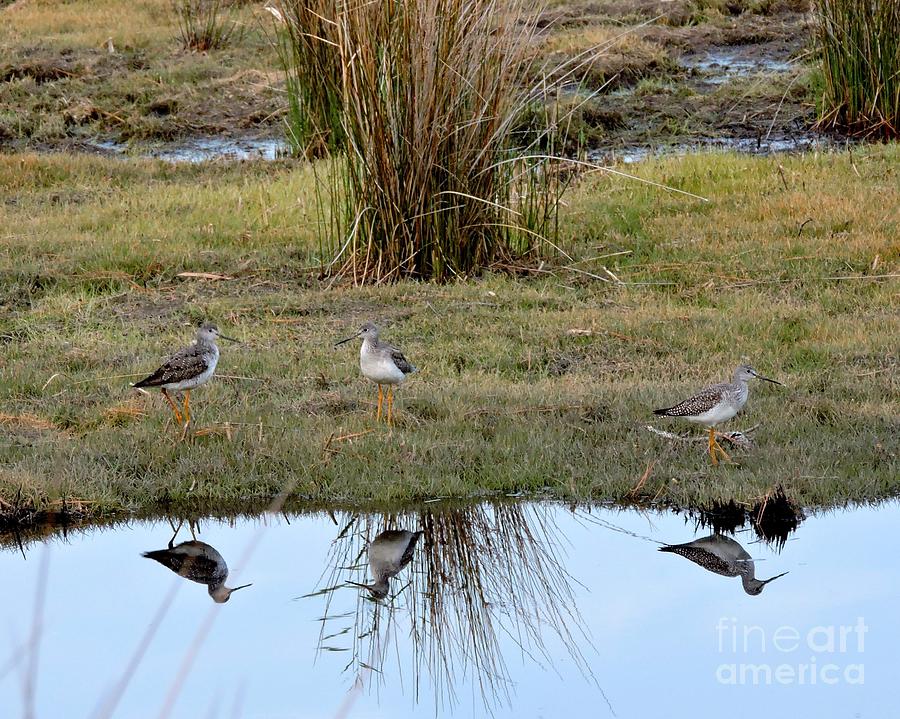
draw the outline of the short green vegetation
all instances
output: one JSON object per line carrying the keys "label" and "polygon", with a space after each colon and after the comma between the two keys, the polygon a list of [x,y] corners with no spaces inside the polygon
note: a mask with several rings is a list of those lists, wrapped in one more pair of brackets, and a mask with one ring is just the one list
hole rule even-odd
{"label": "short green vegetation", "polygon": [[[630,168],[639,177],[709,198],[706,202],[628,179],[594,172],[578,177],[564,198],[561,253],[546,248],[544,262],[500,264],[491,272],[447,284],[403,283],[362,288],[320,277],[313,167],[289,162],[169,166],[161,162],[18,154],[0,158],[0,507],[101,512],[168,506],[181,510],[262,499],[289,487],[295,497],[346,503],[539,491],[559,498],[656,500],[685,506],[732,498],[751,504],[779,484],[800,504],[822,506],[894,495],[900,486],[900,404],[897,339],[900,334],[900,147],[888,145],[841,153],[759,158],[706,154],[652,161]],[[755,447],[733,453],[741,465],[710,468],[702,443],[671,442],[646,430],[646,425],[689,433],[691,428],[653,417],[651,411],[708,382],[725,378],[744,355],[787,387],[754,384],[748,408],[731,427],[754,430]],[[219,378],[194,393],[195,436],[183,442],[160,395],[141,395],[127,385],[191,338],[194,324],[208,317],[244,344],[224,345]],[[374,422],[375,388],[359,377],[356,348],[331,345],[370,318],[422,369],[397,394],[397,423],[392,433]]]}

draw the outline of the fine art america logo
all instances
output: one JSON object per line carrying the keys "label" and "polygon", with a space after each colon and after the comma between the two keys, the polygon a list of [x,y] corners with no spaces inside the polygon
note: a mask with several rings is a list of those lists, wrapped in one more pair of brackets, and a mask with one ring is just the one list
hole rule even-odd
{"label": "fine art america logo", "polygon": [[[760,626],[739,624],[736,618],[723,618],[716,624],[717,646],[720,655],[731,655],[716,668],[715,676],[718,683],[726,685],[807,685],[864,684],[864,666],[861,661],[865,646],[865,636],[869,629],[862,618],[857,618],[854,625],[823,625],[804,628],[793,626],[781,626],[772,631]],[[759,661],[747,661],[751,656]]]}

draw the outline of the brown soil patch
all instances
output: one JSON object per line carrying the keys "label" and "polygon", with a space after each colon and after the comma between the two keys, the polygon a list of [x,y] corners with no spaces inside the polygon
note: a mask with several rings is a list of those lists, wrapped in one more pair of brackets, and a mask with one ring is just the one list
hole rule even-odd
{"label": "brown soil patch", "polygon": [[[603,46],[593,59],[565,81],[575,89],[574,134],[591,148],[600,150],[694,142],[706,139],[745,139],[808,133],[814,119],[813,98],[800,61],[786,71],[785,62],[803,56],[812,41],[808,0],[596,0],[567,3],[541,11],[534,63],[535,72],[542,72],[592,47]],[[132,48],[56,49],[30,47],[14,48],[0,65],[0,104],[15,110],[0,117],[0,149],[95,149],[97,140],[136,144],[182,141],[210,136],[280,138],[285,105],[281,75],[273,50],[243,47],[208,55],[182,52],[175,43],[164,51]],[[704,56],[720,52],[739,59],[746,70],[704,64]]]}

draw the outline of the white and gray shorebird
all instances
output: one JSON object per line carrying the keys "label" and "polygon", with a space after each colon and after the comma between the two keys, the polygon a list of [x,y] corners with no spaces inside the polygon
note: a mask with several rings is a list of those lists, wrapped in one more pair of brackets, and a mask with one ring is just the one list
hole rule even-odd
{"label": "white and gray shorebird", "polygon": [[[213,376],[221,353],[215,341],[219,338],[236,342],[233,338],[222,335],[216,325],[211,323],[204,323],[197,331],[194,343],[180,350],[169,358],[165,363],[149,376],[134,384],[134,388],[147,388],[158,387],[171,406],[178,424],[186,430],[190,423],[190,414],[189,403],[191,390],[204,384]],[[184,391],[183,415],[168,391]]]}
{"label": "white and gray shorebird", "polygon": [[145,552],[142,556],[156,561],[165,566],[180,576],[195,582],[207,585],[209,595],[217,603],[226,603],[233,592],[251,586],[247,584],[232,588],[224,586],[228,576],[228,567],[222,555],[209,544],[197,540],[183,542],[173,546],[174,537],[170,541],[167,549]]}
{"label": "white and gray shorebird", "polygon": [[750,364],[742,364],[735,369],[732,381],[710,385],[691,397],[671,407],[653,410],[656,415],[681,418],[706,426],[709,430],[709,454],[713,464],[718,464],[718,452],[726,459],[730,461],[730,457],[715,439],[717,425],[734,417],[746,404],[749,393],[748,381],[754,377],[774,384],[781,385],[778,381],[762,376]]}
{"label": "white and gray shorebird", "polygon": [[765,580],[755,579],[755,566],[751,557],[741,545],[733,539],[719,534],[714,534],[688,543],[662,546],[659,551],[678,554],[711,572],[728,577],[740,576],[744,591],[750,595],[759,595],[767,584],[775,579],[784,576],[787,572],[775,576]]}
{"label": "white and gray shorebird", "polygon": [[377,535],[368,547],[369,568],[373,578],[373,584],[364,584],[350,583],[367,589],[375,598],[382,599],[387,596],[389,589],[389,580],[395,576],[405,567],[409,564],[413,556],[416,544],[422,534],[422,531],[394,530],[386,530]]}
{"label": "white and gray shorebird", "polygon": [[407,360],[399,349],[381,340],[379,336],[379,329],[371,322],[366,322],[357,333],[336,343],[335,347],[362,336],[363,341],[360,350],[360,367],[362,375],[378,385],[378,399],[376,420],[381,420],[384,395],[383,385],[388,385],[386,420],[392,425],[393,387],[403,383],[407,375],[414,373],[418,370]]}

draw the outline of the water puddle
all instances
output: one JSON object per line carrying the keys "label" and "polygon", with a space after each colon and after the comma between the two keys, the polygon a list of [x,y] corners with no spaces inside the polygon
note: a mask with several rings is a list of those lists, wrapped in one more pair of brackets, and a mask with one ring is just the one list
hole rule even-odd
{"label": "water puddle", "polygon": [[[650,146],[641,145],[627,146],[620,149],[601,147],[588,153],[588,160],[605,164],[619,162],[629,164],[660,156],[679,156],[711,150],[731,151],[759,155],[790,152],[799,152],[831,149],[835,143],[826,136],[802,132],[797,134],[772,136],[768,138],[733,138],[729,137],[705,138],[694,143]],[[287,146],[279,140],[273,139],[246,140],[210,138],[197,138],[177,143],[171,143],[151,147],[131,146],[110,141],[96,141],[89,146],[96,150],[123,157],[148,157],[174,163],[195,163],[212,161],[273,160],[283,157]]]}
{"label": "water puddle", "polygon": [[0,702],[9,716],[71,717],[224,716],[252,717],[351,716],[419,717],[446,713],[455,717],[662,716],[880,716],[895,700],[900,625],[896,620],[900,572],[890,540],[900,519],[898,504],[817,515],[805,519],[787,541],[765,542],[750,528],[719,535],[683,515],[544,503],[491,503],[451,507],[439,502],[414,510],[378,514],[335,512],[200,522],[199,528],[156,521],[81,531],[21,546],[7,536],[0,558],[5,590],[0,617],[6,635],[0,659]]}
{"label": "water puddle", "polygon": [[703,138],[694,143],[679,143],[668,145],[663,144],[655,146],[627,146],[620,149],[610,148],[598,148],[587,155],[592,162],[604,164],[613,164],[617,162],[632,164],[656,157],[681,156],[701,152],[734,152],[761,156],[781,153],[823,151],[835,148],[835,141],[831,138],[818,134],[802,132],[790,135],[775,135],[768,137],[731,137]]}
{"label": "water puddle", "polygon": [[135,146],[109,141],[99,141],[92,143],[93,147],[106,153],[127,156],[150,157],[174,163],[196,163],[217,160],[274,160],[283,155],[286,150],[286,144],[281,139],[265,138],[198,137],[176,142],[165,143],[149,147]]}
{"label": "water puddle", "polygon": [[681,66],[691,71],[706,83],[714,85],[724,84],[737,78],[760,74],[784,73],[792,70],[796,67],[790,60],[775,60],[761,55],[756,47],[742,51],[736,48],[722,49],[714,49],[702,54],[684,56],[679,60]]}

